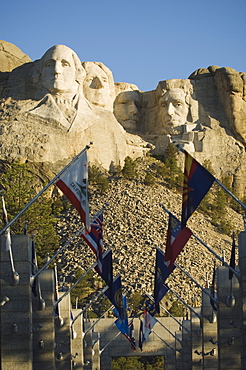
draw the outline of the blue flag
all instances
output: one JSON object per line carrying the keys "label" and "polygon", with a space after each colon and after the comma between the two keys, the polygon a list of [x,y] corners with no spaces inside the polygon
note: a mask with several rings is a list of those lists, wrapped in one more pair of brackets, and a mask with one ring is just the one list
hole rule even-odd
{"label": "blue flag", "polygon": [[143,305],[145,310],[148,311],[153,317],[157,312],[156,313],[155,303],[147,296],[146,295]]}
{"label": "blue flag", "polygon": [[213,175],[206,169],[195,160],[189,153],[185,151],[185,159],[184,178],[183,191],[182,214],[182,228],[186,226],[186,222],[196,209],[212,185],[215,179]]}
{"label": "blue flag", "polygon": [[108,286],[110,290],[110,295],[114,294],[113,293],[113,277],[112,258],[112,251],[113,250],[109,249],[103,254],[102,263],[102,272],[100,269],[98,265],[98,263],[95,267],[95,269],[97,272],[102,278]]}
{"label": "blue flag", "polygon": [[160,311],[159,303],[164,296],[167,292],[168,291],[168,287],[164,285],[163,285],[168,276],[169,276],[174,269],[175,268],[174,264],[171,269],[171,270],[168,268],[164,262],[164,253],[160,249],[156,249],[156,256],[155,277],[154,292],[155,308],[157,313],[161,312]]}
{"label": "blue flag", "polygon": [[123,320],[125,317],[125,312],[123,302],[122,291],[121,278],[119,274],[114,280],[113,283],[113,288],[111,293],[110,288],[107,289],[104,294],[105,294],[118,311],[119,318]]}

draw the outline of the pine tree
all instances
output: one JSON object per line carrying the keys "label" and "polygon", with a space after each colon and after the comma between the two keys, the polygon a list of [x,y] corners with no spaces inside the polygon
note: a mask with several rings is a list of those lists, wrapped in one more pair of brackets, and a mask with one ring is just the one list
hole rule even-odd
{"label": "pine tree", "polygon": [[[59,240],[55,230],[55,227],[58,220],[53,213],[54,209],[58,215],[61,209],[59,203],[55,204],[56,201],[51,199],[48,194],[43,194],[35,201],[11,227],[11,234],[23,234],[23,232],[25,221],[28,221],[28,225],[27,234],[34,236],[35,245],[39,263],[43,263],[48,253],[52,254],[59,247]],[[28,164],[16,162],[4,173],[0,174],[0,181],[4,196],[9,221],[19,213],[38,192],[38,186],[40,186],[37,179],[32,172]]]}

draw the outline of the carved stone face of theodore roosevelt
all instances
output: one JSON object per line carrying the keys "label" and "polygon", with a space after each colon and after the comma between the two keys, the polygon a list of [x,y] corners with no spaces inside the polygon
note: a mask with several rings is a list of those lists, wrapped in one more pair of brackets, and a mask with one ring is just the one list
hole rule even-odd
{"label": "carved stone face of theodore roosevelt", "polygon": [[139,95],[137,91],[127,91],[119,94],[115,100],[114,105],[114,113],[116,118],[126,130],[130,130],[133,131],[137,129],[137,125],[139,120],[139,103],[140,105],[139,99],[140,101]]}

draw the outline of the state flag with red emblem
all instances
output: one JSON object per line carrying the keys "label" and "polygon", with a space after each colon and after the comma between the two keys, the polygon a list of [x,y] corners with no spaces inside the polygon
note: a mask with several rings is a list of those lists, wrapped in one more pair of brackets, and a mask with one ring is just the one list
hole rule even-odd
{"label": "state flag with red emblem", "polygon": [[167,235],[166,244],[165,256],[164,260],[167,267],[171,270],[176,259],[193,233],[192,232],[188,227],[183,227],[185,228],[181,229],[181,223],[175,216],[170,213],[169,214],[169,219]]}
{"label": "state flag with red emblem", "polygon": [[89,234],[86,230],[81,234],[81,236],[84,240],[90,247],[95,254],[97,259],[98,268],[98,272],[102,274],[102,262],[103,242],[103,212],[101,211],[98,216],[90,225],[90,230]]}
{"label": "state flag with red emblem", "polygon": [[79,213],[82,221],[86,227],[87,231],[90,231],[89,203],[88,200],[88,167],[87,154],[85,151],[82,156],[75,162],[61,175],[59,179],[56,183],[57,187],[59,188],[75,207]]}

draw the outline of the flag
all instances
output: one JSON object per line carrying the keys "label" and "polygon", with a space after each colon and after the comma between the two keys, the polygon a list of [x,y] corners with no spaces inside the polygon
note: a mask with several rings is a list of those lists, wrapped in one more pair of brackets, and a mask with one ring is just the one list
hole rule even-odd
{"label": "flag", "polygon": [[109,249],[103,254],[102,259],[102,268],[100,271],[98,264],[95,267],[95,269],[102,278],[105,281],[109,288],[110,295],[112,295],[113,285],[113,277],[112,258],[112,251],[113,250]]}
{"label": "flag", "polygon": [[188,219],[193,213],[196,209],[212,185],[215,179],[213,175],[195,160],[189,153],[185,151],[185,161],[184,176],[183,191],[182,214],[182,228],[185,227],[186,223]]}
{"label": "flag", "polygon": [[152,329],[157,321],[157,319],[153,316],[151,316],[147,310],[144,310],[143,325],[143,329],[142,329],[144,340],[147,341],[149,340],[149,334],[150,334]]}
{"label": "flag", "polygon": [[97,258],[98,268],[99,271],[102,272],[102,259],[103,239],[103,212],[101,211],[97,218],[90,224],[90,230],[89,234],[86,230],[81,234],[81,236],[84,240],[90,247],[95,254]]}
{"label": "flag", "polygon": [[[32,241],[32,276],[33,276],[37,273],[38,269],[36,254],[35,245],[33,239]],[[38,277],[36,277],[33,282],[32,287],[32,292],[35,297],[37,297],[39,292],[37,291],[39,290],[38,283]]]}
{"label": "flag", "polygon": [[[6,242],[6,251],[10,251],[11,247],[11,241],[10,228],[7,228],[5,232]],[[3,222],[5,226],[8,224],[8,220],[6,208],[4,198],[2,195],[2,199],[3,215]]]}
{"label": "flag", "polygon": [[133,350],[136,350],[136,344],[134,334],[134,328],[133,319],[131,319],[128,325],[129,338],[130,340],[131,346]]}
{"label": "flag", "polygon": [[73,323],[74,318],[73,315],[72,309],[70,309],[70,323],[71,329],[72,339],[76,339],[77,338],[77,334],[74,328]]}
{"label": "flag", "polygon": [[174,270],[175,266],[173,265],[170,270],[169,268],[164,262],[164,252],[157,248],[156,251],[156,257],[155,274],[154,291],[155,309],[158,314],[160,312],[159,303],[164,296],[168,290],[169,289],[165,286],[163,284],[167,278],[171,273]]}
{"label": "flag", "polygon": [[88,231],[90,231],[89,205],[88,198],[88,167],[87,156],[86,152],[75,162],[61,175],[59,179],[56,183],[57,186],[71,202],[78,211],[85,226]]}
{"label": "flag", "polygon": [[[213,276],[211,290],[211,295],[216,301],[217,299],[217,275],[216,266],[214,266]],[[210,303],[213,308],[214,311],[217,311],[217,306],[216,302],[212,299],[210,297]]]}
{"label": "flag", "polygon": [[58,302],[59,299],[58,286],[57,268],[55,264],[54,267],[54,283],[55,289],[54,300],[55,310],[54,308],[55,313],[55,317],[58,321],[60,327],[61,326],[63,325],[63,320],[60,314],[60,304]]}
{"label": "flag", "polygon": [[[235,234],[233,231],[232,240],[232,247],[230,261],[230,267],[232,267],[235,271],[235,250],[236,246],[235,241]],[[229,271],[229,280],[231,280],[233,276],[233,273],[230,269]]]}
{"label": "flag", "polygon": [[142,352],[143,344],[143,343],[145,339],[143,333],[143,322],[140,318],[139,333],[139,347]]}
{"label": "flag", "polygon": [[122,319],[126,318],[125,317],[125,311],[123,305],[122,289],[121,280],[121,276],[119,275],[117,275],[113,282],[113,288],[111,292],[109,287],[104,294],[106,295],[109,300],[110,300],[117,310],[118,312],[118,317]]}
{"label": "flag", "polygon": [[133,336],[133,321],[132,319],[130,323],[128,323],[127,312],[127,299],[125,294],[123,297],[123,303],[124,317],[122,320],[119,316],[118,310],[117,309],[113,309],[113,310],[118,318],[115,322],[115,324],[120,331],[127,339],[130,343],[133,350],[136,350],[135,342],[135,338]]}
{"label": "flag", "polygon": [[181,229],[181,223],[175,216],[170,213],[169,214],[169,218],[167,236],[166,244],[165,257],[164,259],[165,263],[169,268],[171,270],[175,260],[191,236],[193,232],[187,227],[183,227],[185,228]]}
{"label": "flag", "polygon": [[27,235],[27,233],[28,221],[25,221],[25,222],[23,230],[23,234],[26,235]]}
{"label": "flag", "polygon": [[145,296],[145,299],[143,304],[144,308],[145,309],[153,316],[157,313],[155,307],[155,303],[147,296]]}

